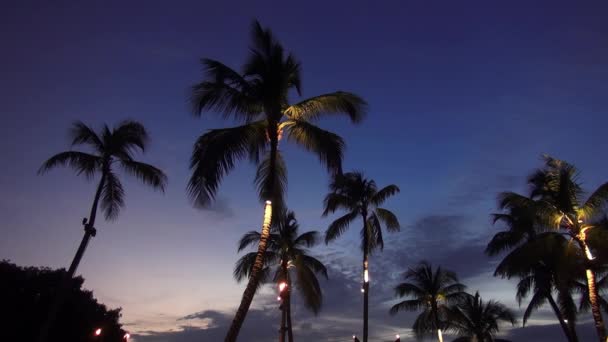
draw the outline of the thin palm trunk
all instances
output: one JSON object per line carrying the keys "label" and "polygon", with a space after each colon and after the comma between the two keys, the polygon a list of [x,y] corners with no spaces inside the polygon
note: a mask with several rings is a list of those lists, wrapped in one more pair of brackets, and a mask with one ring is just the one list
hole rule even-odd
{"label": "thin palm trunk", "polygon": [[573,325],[571,330],[570,326],[565,322],[563,315],[560,310],[553,298],[549,293],[546,297],[559,321],[561,327],[569,342],[578,342],[575,330]]}
{"label": "thin palm trunk", "polygon": [[369,268],[368,251],[369,239],[367,225],[367,214],[365,211],[362,215],[364,225],[363,250],[363,272],[364,276],[363,287],[363,295],[364,299],[363,304],[363,342],[368,342],[368,321],[369,299]]}
{"label": "thin palm trunk", "polygon": [[584,231],[582,233],[583,237],[576,239],[581,249],[585,252],[587,260],[586,275],[589,295],[589,299],[597,333],[599,342],[608,342],[607,334],[602,315],[598,299],[599,295],[596,282],[596,273],[589,267],[593,259],[589,252],[589,248],[585,240]]}
{"label": "thin palm trunk", "polygon": [[288,309],[289,295],[290,285],[288,281],[287,268],[287,256],[284,255],[282,258],[281,267],[281,272],[283,275],[285,283],[288,287],[283,288],[283,291],[279,293],[280,298],[282,302],[280,306],[281,314],[281,322],[279,334],[279,342],[285,342],[285,338],[287,330],[287,321]]}
{"label": "thin palm trunk", "polygon": [[[288,340],[289,342],[293,342],[294,341],[293,336],[292,322],[291,311],[291,292],[290,288],[288,287],[287,291],[287,298],[286,303],[287,309],[286,307],[287,317],[287,324]],[[292,284],[288,284],[289,287],[290,285]]]}
{"label": "thin palm trunk", "polygon": [[270,228],[272,216],[272,205],[270,201],[265,204],[264,217],[259,245],[253,269],[246,288],[243,294],[242,300],[226,336],[225,342],[234,342],[237,338],[250,306],[257,288],[258,287],[260,272],[263,268],[264,264],[264,258],[267,248],[268,241],[270,233]]}
{"label": "thin palm trunk", "polygon": [[85,233],[67,273],[58,285],[58,289],[49,309],[46,319],[43,324],[39,333],[38,342],[46,342],[48,338],[48,334],[56,318],[58,313],[66,298],[68,291],[70,282],[74,275],[84,254],[85,251],[91,237],[96,235],[96,231],[93,226],[96,218],[97,209],[107,174],[103,173],[96,192],[88,221],[84,225],[84,229]]}
{"label": "thin palm trunk", "polygon": [[285,310],[286,302],[282,303],[280,307],[281,311],[281,320],[279,332],[279,341],[281,342],[285,342],[286,330],[286,308]]}
{"label": "thin palm trunk", "polygon": [[443,342],[443,339],[442,330],[440,329],[437,330],[438,336],[438,340],[439,342]]}

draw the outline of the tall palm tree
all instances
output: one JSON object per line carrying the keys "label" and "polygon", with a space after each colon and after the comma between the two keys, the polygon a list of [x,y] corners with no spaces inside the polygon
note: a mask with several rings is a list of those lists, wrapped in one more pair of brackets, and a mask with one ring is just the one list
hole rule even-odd
{"label": "tall palm tree", "polygon": [[542,205],[539,215],[551,226],[564,232],[576,243],[584,255],[584,265],[591,309],[599,341],[606,342],[607,334],[601,311],[595,271],[596,263],[592,248],[588,242],[588,234],[597,226],[593,223],[601,216],[605,214],[605,205],[608,199],[608,182],[601,185],[585,200],[583,200],[584,192],[578,178],[579,173],[575,166],[563,161],[544,155],[544,167],[534,172],[528,179],[531,190],[531,198],[537,199]]}
{"label": "tall palm tree", "polygon": [[[520,277],[516,298],[520,304],[532,292],[532,297],[524,314],[523,321],[524,326],[532,313],[546,302],[550,304],[569,342],[574,342],[578,341],[575,328],[576,318],[576,308],[572,296],[573,275],[578,269],[578,265],[573,265],[572,253],[576,253],[562,235],[549,230],[537,221],[537,210],[539,205],[535,200],[515,193],[506,192],[499,195],[499,208],[503,212],[494,214],[494,223],[503,223],[507,229],[503,231],[496,233],[486,248],[486,253],[491,256],[496,255],[505,250],[511,250],[496,268],[495,275],[505,278]],[[558,303],[553,297],[553,292],[557,293]]]}
{"label": "tall palm tree", "polygon": [[[98,207],[100,205],[107,220],[115,220],[124,205],[124,190],[117,173],[118,167],[127,173],[137,178],[147,185],[159,190],[164,191],[167,178],[161,170],[153,166],[133,159],[133,154],[138,150],[143,153],[148,145],[148,135],[143,125],[134,121],[124,121],[112,129],[105,125],[99,133],[83,123],[78,121],[73,124],[70,133],[71,145],[87,145],[92,153],[69,150],[57,154],[46,160],[37,173],[42,174],[58,166],[68,166],[75,170],[78,175],[82,175],[89,179],[99,175],[99,180],[88,219],[84,217],[83,222],[85,233],[67,273],[67,281],[73,277],[78,267],[90,239],[96,235],[95,223]],[[52,307],[49,318],[43,328],[40,340],[45,340],[47,331],[50,327],[62,300],[58,299]]]}
{"label": "tall palm tree", "polygon": [[423,310],[416,320],[412,328],[418,338],[421,339],[424,335],[429,334],[437,333],[439,342],[443,342],[442,332],[448,324],[449,306],[457,303],[464,298],[466,286],[458,282],[458,278],[455,273],[438,267],[433,271],[432,265],[423,261],[414,268],[410,268],[404,275],[406,282],[402,283],[395,287],[396,296],[402,297],[407,296],[412,298],[400,302],[391,307],[390,311],[391,315],[395,315],[400,311],[414,311]]}
{"label": "tall palm tree", "polygon": [[[261,283],[273,282],[280,285],[280,297],[282,301],[282,306],[281,341],[285,340],[286,331],[290,342],[293,342],[293,334],[291,318],[291,289],[297,289],[303,297],[305,306],[315,314],[319,313],[322,303],[322,291],[316,275],[321,275],[328,279],[327,270],[323,263],[309,254],[308,248],[314,247],[319,242],[319,232],[311,231],[299,234],[299,225],[292,210],[282,215],[280,220],[274,220],[268,242],[268,248],[265,255],[265,266],[262,271]],[[238,282],[250,277],[255,263],[256,252],[251,252],[246,254],[238,260],[235,266],[234,275]],[[250,231],[243,236],[238,245],[239,252],[248,247],[257,245],[262,235],[255,231]],[[279,284],[285,284],[284,288]]]}
{"label": "tall palm tree", "polygon": [[247,158],[258,166],[255,178],[260,200],[267,202],[264,212],[265,217],[254,268],[233,321],[225,340],[231,342],[236,340],[258,285],[268,241],[272,212],[283,212],[283,200],[287,179],[286,166],[279,147],[279,141],[285,135],[287,139],[315,154],[333,175],[341,172],[341,165],[344,142],[338,135],[320,128],[314,124],[320,118],[326,115],[345,114],[354,123],[359,123],[365,114],[366,102],[355,94],[339,91],[316,96],[296,103],[289,103],[290,90],[294,90],[301,95],[301,65],[293,55],[287,52],[268,29],[263,28],[255,21],[252,28],[252,45],[249,56],[239,72],[216,60],[202,59],[206,75],[204,80],[192,88],[192,102],[196,116],[209,109],[218,112],[225,118],[232,118],[242,123],[236,127],[211,130],[199,137],[194,146],[190,167],[192,173],[188,186],[190,197],[196,205],[205,206],[210,204],[215,197],[221,181],[225,175],[233,169],[237,161]]}
{"label": "tall palm tree", "polygon": [[382,222],[388,231],[395,232],[400,230],[400,224],[395,214],[388,210],[380,207],[386,200],[401,191],[396,185],[389,185],[379,190],[374,180],[365,178],[363,174],[358,172],[350,172],[343,175],[336,175],[330,185],[330,193],[325,197],[323,217],[342,209],[347,213],[330,224],[325,235],[325,242],[329,243],[342,235],[357,218],[362,218],[362,228],[361,232],[363,257],[363,285],[362,289],[364,298],[363,319],[363,342],[367,342],[368,336],[368,316],[369,280],[369,254],[377,248],[382,249],[384,245],[382,231]]}
{"label": "tall palm tree", "polygon": [[507,340],[495,339],[494,336],[499,330],[499,325],[501,321],[510,323],[514,325],[516,321],[513,312],[501,303],[491,300],[486,303],[483,301],[478,292],[473,296],[469,295],[451,309],[450,320],[450,330],[461,336],[452,342],[498,342]]}

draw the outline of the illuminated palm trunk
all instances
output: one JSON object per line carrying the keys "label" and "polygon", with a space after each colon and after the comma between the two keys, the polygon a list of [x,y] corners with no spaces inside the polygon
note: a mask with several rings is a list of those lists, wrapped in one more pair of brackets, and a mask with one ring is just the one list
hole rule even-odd
{"label": "illuminated palm trunk", "polygon": [[76,271],[83,256],[90,239],[96,235],[96,231],[94,227],[99,200],[105,183],[106,175],[103,173],[96,192],[88,221],[83,221],[85,233],[67,273],[62,281],[58,285],[58,290],[56,296],[52,301],[46,318],[40,330],[38,338],[38,342],[46,342],[48,338],[48,334],[67,295],[69,285]]}
{"label": "illuminated palm trunk", "polygon": [[438,338],[439,342],[443,342],[442,330],[440,329],[437,330],[438,336]]}
{"label": "illuminated palm trunk", "polygon": [[585,252],[586,258],[586,276],[589,295],[589,299],[599,342],[608,342],[607,335],[598,299],[599,297],[596,281],[596,275],[590,267],[590,265],[594,258],[586,242],[586,228],[582,228],[576,239],[581,249]]}
{"label": "illuminated palm trunk", "polygon": [[363,211],[362,215],[364,226],[363,249],[363,288],[362,286],[363,295],[363,342],[368,342],[368,323],[369,301],[369,262],[368,257],[369,237],[369,233],[367,227],[367,212]]}
{"label": "illuminated palm trunk", "polygon": [[250,306],[256,291],[259,280],[260,272],[263,268],[264,264],[264,256],[267,249],[268,239],[269,239],[272,214],[272,206],[271,201],[267,201],[264,210],[264,216],[261,235],[257,253],[253,268],[246,288],[243,294],[242,300],[226,336],[225,342],[234,342],[237,338]]}

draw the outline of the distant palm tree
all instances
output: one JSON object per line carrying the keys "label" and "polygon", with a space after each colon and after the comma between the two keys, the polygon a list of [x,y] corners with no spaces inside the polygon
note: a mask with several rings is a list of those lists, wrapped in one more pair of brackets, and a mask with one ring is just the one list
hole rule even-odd
{"label": "distant palm tree", "polygon": [[287,180],[286,166],[279,148],[279,141],[284,134],[287,139],[315,154],[332,174],[342,173],[341,165],[344,142],[338,135],[322,129],[314,124],[320,117],[327,115],[346,114],[354,124],[362,120],[366,107],[365,101],[355,94],[339,91],[313,97],[291,105],[288,100],[290,91],[295,90],[299,96],[301,89],[301,66],[294,56],[287,53],[270,31],[261,27],[256,21],[252,29],[253,45],[250,50],[250,55],[239,73],[217,60],[202,59],[206,74],[205,80],[193,86],[192,99],[195,114],[200,115],[203,111],[214,110],[222,114],[224,118],[232,118],[244,123],[236,127],[211,130],[199,137],[194,146],[190,167],[192,173],[188,186],[189,193],[195,204],[203,206],[209,205],[215,197],[221,181],[225,175],[233,169],[237,161],[248,158],[258,166],[255,179],[261,201],[268,201],[264,211],[265,217],[255,265],[240,304],[225,340],[229,342],[235,342],[259,282],[259,273],[263,266],[273,208],[278,213],[283,211],[283,197]]}
{"label": "distant palm tree", "polygon": [[330,193],[325,197],[323,217],[342,209],[348,212],[330,224],[325,235],[325,242],[329,243],[343,234],[353,221],[360,217],[363,224],[361,232],[363,257],[363,275],[364,279],[362,289],[364,297],[363,323],[363,342],[367,342],[368,334],[368,313],[369,283],[369,254],[378,247],[382,249],[384,245],[381,226],[382,221],[388,231],[395,232],[400,230],[400,224],[396,216],[390,211],[380,207],[386,200],[401,191],[396,185],[390,185],[378,190],[375,181],[364,177],[362,173],[356,172],[350,172],[343,175],[337,175],[330,185]]}
{"label": "distant palm tree", "polygon": [[[81,122],[74,122],[70,134],[72,145],[87,145],[93,153],[74,151],[67,151],[56,154],[47,160],[41,167],[37,173],[42,174],[58,166],[68,166],[75,170],[78,175],[82,175],[91,180],[95,175],[101,175],[88,219],[83,219],[85,233],[80,245],[67,273],[67,278],[71,279],[74,275],[82,258],[90,238],[96,235],[95,223],[98,206],[100,205],[107,220],[115,220],[124,204],[124,190],[116,172],[118,166],[125,172],[140,179],[143,183],[163,192],[167,179],[165,175],[160,169],[153,166],[133,159],[133,153],[139,150],[144,153],[148,142],[148,135],[144,127],[140,123],[132,121],[124,121],[112,129],[105,125],[98,135],[93,129]],[[50,318],[43,329],[41,340],[45,340],[46,331],[54,318],[55,312],[61,304],[59,299],[51,310]]]}
{"label": "distant palm tree", "polygon": [[[574,281],[579,269],[580,263],[576,263],[576,252],[564,236],[553,231],[539,223],[537,212],[541,205],[532,199],[515,193],[506,192],[499,195],[499,208],[503,212],[494,214],[494,223],[501,222],[506,226],[506,230],[496,233],[486,248],[486,253],[491,256],[496,255],[505,250],[511,250],[496,268],[495,275],[508,278],[519,277],[516,297],[519,303],[531,293],[532,297],[523,316],[524,326],[531,314],[547,302],[549,303],[559,321],[565,335],[570,342],[578,342],[575,326],[576,322],[576,306],[572,296]],[[552,297],[556,291],[558,302]]]}
{"label": "distant palm tree", "polygon": [[442,332],[448,324],[449,306],[458,303],[467,295],[464,291],[466,286],[458,282],[458,279],[455,273],[438,267],[433,271],[432,265],[426,262],[422,262],[414,268],[410,268],[405,274],[405,278],[406,282],[399,284],[395,289],[396,295],[400,297],[408,296],[413,299],[404,300],[391,307],[390,311],[391,315],[395,315],[400,311],[415,311],[424,310],[417,318],[412,328],[417,337],[421,339],[424,335],[429,334],[437,333],[439,342],[443,342]]}
{"label": "distant palm tree", "polygon": [[499,330],[499,325],[501,321],[510,323],[514,325],[516,321],[513,312],[501,303],[491,300],[485,304],[478,292],[474,296],[470,295],[451,309],[450,320],[450,330],[461,336],[452,342],[498,342],[507,340],[495,339],[494,336]]}
{"label": "distant palm tree", "polygon": [[531,188],[531,198],[536,199],[544,206],[537,212],[548,226],[563,230],[578,246],[585,257],[583,258],[591,309],[599,341],[606,342],[607,334],[601,311],[595,271],[597,261],[593,255],[592,247],[588,242],[588,236],[596,226],[594,223],[600,216],[605,215],[605,205],[608,200],[608,182],[601,185],[584,201],[582,197],[584,193],[578,178],[579,173],[575,166],[563,161],[544,155],[544,167],[536,171],[529,177],[528,182]]}
{"label": "distant palm tree", "polygon": [[[293,334],[291,316],[291,288],[297,289],[302,295],[306,307],[318,315],[322,302],[322,293],[317,274],[328,277],[326,268],[321,261],[309,255],[308,248],[314,247],[319,240],[319,233],[315,231],[306,232],[299,235],[299,226],[294,213],[290,211],[285,214],[281,215],[281,219],[274,221],[268,241],[268,248],[265,254],[265,266],[262,271],[261,284],[271,280],[278,284],[285,283],[286,287],[281,293],[283,311],[281,327],[281,341],[285,340],[285,327],[287,327],[289,341],[293,342]],[[235,278],[239,281],[250,277],[255,263],[256,252],[250,252],[237,261],[234,272]],[[238,251],[241,251],[247,247],[257,245],[262,235],[255,231],[250,231],[243,236],[239,243]]]}

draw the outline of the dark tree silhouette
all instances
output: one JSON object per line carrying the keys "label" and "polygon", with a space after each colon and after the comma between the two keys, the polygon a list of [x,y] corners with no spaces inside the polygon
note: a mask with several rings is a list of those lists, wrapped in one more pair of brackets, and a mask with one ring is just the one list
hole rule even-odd
{"label": "dark tree silhouette", "polygon": [[236,127],[211,130],[198,138],[193,149],[190,167],[192,173],[188,186],[189,195],[197,206],[207,206],[213,201],[223,177],[232,170],[238,161],[248,158],[258,166],[254,182],[258,188],[260,200],[266,203],[260,241],[253,270],[232,323],[224,340],[231,342],[236,340],[258,286],[268,243],[271,219],[282,212],[287,179],[287,169],[278,144],[284,134],[286,139],[315,154],[332,174],[340,173],[344,143],[340,137],[315,125],[319,118],[325,116],[345,115],[354,123],[360,122],[365,114],[366,102],[355,94],[339,91],[312,97],[297,103],[289,103],[290,92],[294,90],[301,96],[301,65],[292,54],[288,54],[269,29],[264,29],[256,20],[252,28],[252,44],[249,57],[239,72],[216,60],[202,59],[206,74],[205,79],[192,88],[192,101],[195,115],[200,116],[203,111],[214,110],[226,118],[234,118],[243,124]]}
{"label": "dark tree silhouette", "polygon": [[514,325],[516,321],[513,312],[501,303],[491,300],[485,303],[477,292],[474,296],[470,295],[456,305],[452,307],[450,317],[450,325],[448,329],[461,336],[452,342],[484,342],[507,341],[493,338],[500,329],[500,325],[501,321],[510,323]]}
{"label": "dark tree silhouette", "polygon": [[[2,303],[1,315],[2,329],[0,329],[0,341],[19,341],[26,342],[35,341],[41,326],[46,318],[48,310],[55,296],[66,276],[65,269],[54,270],[46,268],[26,267],[20,267],[7,261],[1,261],[0,266],[0,303]],[[104,342],[124,342],[125,331],[121,327],[119,321],[121,309],[109,309],[95,299],[92,292],[82,288],[84,280],[81,276],[71,279],[67,287],[69,293],[48,336],[50,341],[65,341],[70,342],[91,341],[95,330],[102,327]]]}
{"label": "dark tree silhouette", "polygon": [[348,212],[330,224],[325,235],[325,242],[328,243],[338,238],[349,228],[350,224],[361,217],[362,222],[361,233],[363,257],[363,281],[362,288],[364,300],[363,315],[363,342],[368,342],[368,304],[370,286],[369,273],[369,254],[378,248],[382,249],[384,245],[382,229],[382,223],[390,233],[400,231],[400,224],[395,214],[385,208],[379,207],[388,199],[401,191],[396,185],[389,185],[379,190],[374,180],[365,178],[363,174],[358,172],[350,172],[335,176],[329,187],[331,191],[325,196],[323,217],[340,210]]}

